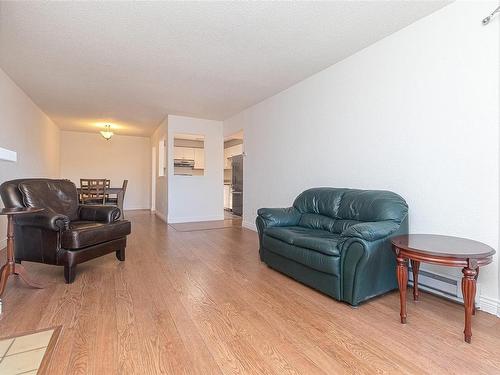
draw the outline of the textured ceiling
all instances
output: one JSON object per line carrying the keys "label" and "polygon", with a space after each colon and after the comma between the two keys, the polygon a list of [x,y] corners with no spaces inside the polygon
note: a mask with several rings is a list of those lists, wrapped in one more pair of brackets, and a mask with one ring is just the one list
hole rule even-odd
{"label": "textured ceiling", "polygon": [[186,115],[210,119],[222,120],[290,86],[446,5],[445,1],[368,1],[302,2],[4,2],[0,3],[0,67],[63,129],[93,131],[104,122],[112,122],[117,134],[149,135],[167,114]]}

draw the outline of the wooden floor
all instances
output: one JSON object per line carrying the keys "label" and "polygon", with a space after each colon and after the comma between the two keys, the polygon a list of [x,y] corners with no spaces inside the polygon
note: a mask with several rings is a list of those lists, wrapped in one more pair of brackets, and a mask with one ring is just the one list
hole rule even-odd
{"label": "wooden floor", "polygon": [[10,280],[4,300],[4,314],[0,321],[0,337],[30,330],[63,325],[47,374],[159,374],[163,373],[290,374],[401,373],[424,374],[464,373],[485,374],[500,373],[500,319],[480,311],[474,319],[472,345],[463,342],[463,311],[461,306],[424,293],[418,303],[409,302],[408,325],[399,324],[398,295],[392,293],[367,303],[356,309],[335,301],[268,268],[258,260],[257,233],[241,228],[186,232],[177,231],[143,210],[126,215],[133,223],[133,233],[129,238],[126,261],[120,264],[112,254],[81,265],[74,284],[65,286],[61,268],[37,264],[26,264],[32,276],[50,285],[44,290],[28,289],[17,279]]}

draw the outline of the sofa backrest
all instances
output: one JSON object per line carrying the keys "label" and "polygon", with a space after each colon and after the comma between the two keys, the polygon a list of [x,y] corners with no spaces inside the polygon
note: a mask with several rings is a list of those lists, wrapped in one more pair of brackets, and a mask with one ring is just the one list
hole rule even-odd
{"label": "sofa backrest", "polygon": [[78,217],[78,208],[79,204],[77,191],[74,183],[68,180],[60,179],[19,179],[3,183],[0,187],[0,192],[4,205],[9,208],[18,207],[39,207],[47,209],[53,212],[68,216],[70,220],[76,220]]}
{"label": "sofa backrest", "polygon": [[407,215],[408,207],[404,199],[400,196],[390,191],[349,189],[343,188],[314,188],[305,191],[296,198],[293,205],[302,215],[299,226],[315,229],[327,230],[334,233],[340,233],[348,227],[361,222],[372,222],[389,220],[401,223]]}

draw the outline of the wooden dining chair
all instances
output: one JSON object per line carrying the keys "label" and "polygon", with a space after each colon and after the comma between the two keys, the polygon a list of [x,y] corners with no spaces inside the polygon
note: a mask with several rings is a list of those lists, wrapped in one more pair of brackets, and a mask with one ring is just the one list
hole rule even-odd
{"label": "wooden dining chair", "polygon": [[122,185],[121,192],[117,194],[116,193],[116,197],[108,197],[107,196],[105,205],[113,205],[119,207],[122,212],[122,214],[121,218],[124,218],[123,208],[123,204],[126,191],[128,183],[128,180],[124,180]]}
{"label": "wooden dining chair", "polygon": [[[119,204],[118,203],[118,196],[114,196],[116,197],[107,197],[106,200],[106,204],[115,205]],[[122,189],[122,196],[124,197],[128,183],[128,180],[124,180],[122,186],[121,191]],[[111,194],[113,194],[112,192]]]}
{"label": "wooden dining chair", "polygon": [[81,191],[80,200],[82,204],[105,204],[106,198],[106,179],[80,179],[80,183]]}

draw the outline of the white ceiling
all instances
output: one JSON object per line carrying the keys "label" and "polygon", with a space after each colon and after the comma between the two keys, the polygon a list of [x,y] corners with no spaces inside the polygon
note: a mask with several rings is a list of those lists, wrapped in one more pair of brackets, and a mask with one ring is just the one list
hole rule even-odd
{"label": "white ceiling", "polygon": [[109,121],[115,125],[113,131],[118,134],[150,135],[167,113],[211,119],[222,120],[290,86],[446,5],[447,1],[368,1],[302,2],[2,2],[0,6],[0,67],[63,129],[96,131],[96,126]]}

